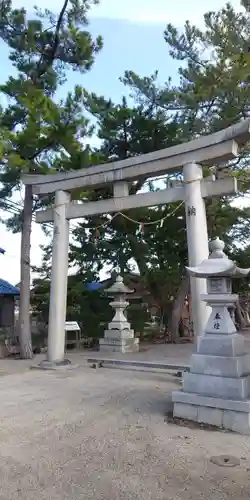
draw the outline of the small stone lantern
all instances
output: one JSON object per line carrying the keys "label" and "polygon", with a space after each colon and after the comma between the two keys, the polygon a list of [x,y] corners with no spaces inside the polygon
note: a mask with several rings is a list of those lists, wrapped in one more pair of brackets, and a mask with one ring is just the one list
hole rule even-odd
{"label": "small stone lantern", "polygon": [[123,278],[119,275],[118,275],[114,284],[104,292],[114,299],[109,305],[115,310],[115,314],[112,320],[108,325],[108,329],[104,333],[104,338],[99,340],[100,350],[111,351],[118,351],[123,353],[128,352],[139,352],[139,339],[134,338],[134,332],[124,313],[129,304],[130,303],[126,300],[126,296],[135,292],[123,284]]}
{"label": "small stone lantern", "polygon": [[237,332],[227,308],[232,308],[238,299],[238,295],[232,293],[232,279],[244,277],[249,273],[250,269],[240,269],[224,252],[224,243],[217,238],[210,243],[211,253],[198,267],[187,267],[188,274],[194,278],[207,278],[207,294],[200,297],[213,309],[204,330],[197,340],[197,352],[192,355],[190,365],[190,371],[184,374],[182,390],[173,392],[172,397],[174,405],[174,416],[217,426],[250,435],[250,355],[246,353],[243,335]]}

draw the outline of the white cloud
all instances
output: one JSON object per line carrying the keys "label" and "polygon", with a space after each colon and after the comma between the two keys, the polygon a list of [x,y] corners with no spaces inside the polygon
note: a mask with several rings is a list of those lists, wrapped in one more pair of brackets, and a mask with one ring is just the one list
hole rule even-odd
{"label": "white cloud", "polygon": [[[116,18],[129,20],[135,22],[171,22],[180,26],[188,19],[193,23],[202,23],[204,13],[213,10],[217,11],[226,4],[225,0],[212,0],[202,2],[198,0],[193,0],[189,1],[185,0],[178,0],[174,2],[171,0],[126,0],[126,3],[122,0],[102,0],[99,6],[92,9],[92,15],[116,19]],[[234,0],[231,2],[237,9],[240,5],[240,0]]]}
{"label": "white cloud", "polygon": [[[203,20],[203,13],[213,10],[217,11],[226,4],[226,0],[207,0],[202,2],[199,0],[178,0],[174,2],[171,0],[106,0],[101,0],[99,6],[96,6],[91,9],[91,16],[95,17],[99,17],[128,20],[134,22],[171,22],[180,26],[188,19],[193,23],[201,24]],[[42,8],[49,8],[58,11],[62,5],[62,0],[55,0],[53,4],[48,0],[37,0],[36,4]],[[18,7],[25,5],[27,10],[32,10],[34,4],[34,0],[13,0],[13,6]],[[231,0],[232,5],[239,9],[240,6],[240,0]]]}

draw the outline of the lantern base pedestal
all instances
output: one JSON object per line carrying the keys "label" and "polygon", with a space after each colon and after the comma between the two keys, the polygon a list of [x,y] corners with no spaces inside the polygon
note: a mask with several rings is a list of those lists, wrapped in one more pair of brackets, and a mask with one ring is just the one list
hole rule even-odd
{"label": "lantern base pedestal", "polygon": [[173,415],[175,417],[215,426],[219,428],[229,430],[246,435],[250,435],[250,400],[238,400],[204,396],[199,394],[188,393],[183,391],[174,391],[172,394],[172,398],[174,405]]}
{"label": "lantern base pedestal", "polygon": [[100,352],[114,352],[129,353],[138,352],[139,350],[139,339],[137,338],[119,338],[113,339],[115,338],[109,338],[105,336],[105,338],[100,339],[99,342]]}
{"label": "lantern base pedestal", "polygon": [[250,435],[250,355],[245,352],[243,336],[234,332],[230,334],[205,334],[199,339],[197,348],[198,352],[191,355],[190,372],[184,372],[182,391],[173,391],[172,396],[174,417],[176,417],[207,424],[245,434]]}

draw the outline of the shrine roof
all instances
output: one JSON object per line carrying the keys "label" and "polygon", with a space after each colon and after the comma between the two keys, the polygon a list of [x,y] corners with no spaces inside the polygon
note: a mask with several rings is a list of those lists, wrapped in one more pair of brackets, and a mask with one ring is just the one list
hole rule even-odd
{"label": "shrine roof", "polygon": [[19,296],[20,294],[20,290],[16,287],[12,285],[8,282],[6,280],[0,279],[0,295],[12,295]]}

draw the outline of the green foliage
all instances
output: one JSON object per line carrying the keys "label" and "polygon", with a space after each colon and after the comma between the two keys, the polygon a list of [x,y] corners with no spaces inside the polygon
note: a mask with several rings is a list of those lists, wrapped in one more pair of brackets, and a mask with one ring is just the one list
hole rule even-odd
{"label": "green foliage", "polygon": [[[68,284],[67,309],[67,321],[77,321],[82,329],[84,336],[98,338],[103,335],[104,325],[111,319],[112,315],[111,309],[109,306],[109,299],[99,291],[88,291],[86,281],[86,275],[77,274],[69,277]],[[34,315],[38,322],[48,324],[50,280],[36,279],[34,283],[31,296],[31,303]]]}
{"label": "green foliage", "polygon": [[[90,269],[98,273],[105,264],[108,268],[120,267],[121,271],[132,270],[136,264],[142,277],[146,278],[148,274],[158,267],[163,268],[174,266],[172,260],[178,259],[178,250],[181,254],[186,249],[183,212],[181,217],[175,220],[177,225],[173,229],[173,219],[168,218],[168,214],[174,210],[174,204],[163,208],[131,210],[128,214],[124,213],[125,217],[121,215],[117,215],[111,219],[109,215],[87,218],[74,232],[75,242],[71,247],[71,261],[78,266],[81,272],[85,272]],[[94,115],[99,126],[98,136],[103,142],[98,152],[103,161],[122,159],[174,145],[179,141],[179,127],[178,123],[167,121],[162,112],[150,108],[146,110],[139,106],[130,108],[124,97],[121,104],[117,105],[93,94],[85,94],[85,105]],[[92,201],[109,198],[113,195],[110,187],[87,194],[87,198]],[[131,184],[130,194],[136,194],[143,188],[155,188],[153,183],[149,184],[143,178]],[[180,242],[176,243],[173,234],[179,230],[183,232]],[[143,235],[138,234],[139,225],[140,221],[145,223],[145,231]],[[161,218],[165,218],[164,226],[160,227]],[[97,239],[95,228],[99,226]],[[179,273],[177,281],[181,278]]]}
{"label": "green foliage", "polygon": [[[92,129],[83,114],[83,90],[78,86],[57,103],[55,94],[59,86],[65,82],[66,72],[69,68],[84,73],[90,69],[94,61],[95,56],[102,47],[102,41],[100,37],[94,40],[86,29],[88,23],[87,16],[90,6],[99,2],[95,0],[64,0],[60,13],[56,16],[48,10],[42,12],[37,9],[32,20],[24,8],[14,9],[10,0],[3,0],[1,4],[0,37],[9,47],[9,57],[15,69],[16,75],[10,76],[5,84],[0,86],[0,95],[4,96],[8,103],[7,107],[0,112],[1,143],[0,150],[0,199],[5,200],[21,187],[20,181],[23,173],[44,173],[71,168],[78,168],[89,161],[89,148],[82,145],[82,140],[91,135]],[[31,187],[26,185],[23,210],[20,217],[14,216],[7,221],[7,227],[16,232],[21,230],[21,270],[19,332],[21,357],[32,358],[29,310],[30,286],[30,239],[33,209],[45,204],[51,199],[41,201],[33,197]]]}
{"label": "green foliage", "polygon": [[[137,268],[145,285],[163,312],[170,304],[177,292],[187,264],[187,250],[184,207],[171,204],[166,206],[148,209],[135,209],[112,218],[108,215],[89,217],[74,230],[74,242],[71,246],[71,261],[83,273],[94,271],[96,277],[104,266],[110,268],[119,267],[123,273]],[[98,136],[102,141],[99,151],[99,161],[127,158],[173,145],[179,142],[183,132],[182,123],[166,117],[162,110],[152,106],[139,104],[130,109],[124,98],[119,106],[93,94],[85,94],[85,105],[94,115],[99,126]],[[229,199],[208,200],[207,207],[209,237],[222,236],[231,248],[234,240],[243,241],[247,230],[248,211],[231,206]],[[136,193],[143,189],[157,189],[157,183],[142,179],[131,184],[130,193]],[[113,192],[109,187],[85,194],[87,199],[94,201],[111,197]],[[144,222],[144,234],[139,233],[139,224],[134,221]],[[169,178],[162,182],[169,184]]]}
{"label": "green foliage", "polygon": [[[244,248],[234,247],[231,254],[232,259],[235,260],[238,266],[245,269],[250,268],[250,245],[245,246]],[[243,279],[234,279],[233,282],[233,290],[234,292],[239,294],[245,296],[247,295],[249,298],[250,278],[250,274]]]}
{"label": "green foliage", "polygon": [[[58,17],[47,10],[43,12],[37,9],[33,18],[29,18],[25,9],[13,9],[10,0],[3,0],[0,24],[0,37],[9,47],[9,57],[16,70],[16,76],[10,76],[5,84],[0,86],[0,93],[6,97],[9,104],[0,114],[0,168],[2,188],[0,194],[2,198],[9,197],[15,189],[20,189],[20,177],[22,173],[43,173],[72,168],[79,168],[89,161],[89,149],[81,142],[92,134],[92,129],[83,113],[83,89],[77,86],[57,103],[54,92],[65,82],[67,69],[71,69],[84,73],[90,69],[96,55],[102,47],[102,40],[99,36],[95,41],[86,29],[88,23],[87,16],[89,8],[98,1],[76,0],[65,0]],[[11,221],[11,227],[15,221]]]}
{"label": "green foliage", "polygon": [[250,95],[249,76],[250,63],[249,48],[249,7],[245,7],[246,11],[240,12],[235,11],[231,5],[228,4],[218,12],[209,12],[204,15],[205,28],[202,30],[186,22],[183,30],[179,30],[171,24],[167,25],[164,35],[170,55],[180,63],[179,72],[179,86],[174,86],[170,77],[167,81],[165,86],[161,87],[157,84],[157,71],[150,77],[141,77],[130,71],[126,72],[123,81],[131,87],[137,97],[143,102],[148,102],[168,112],[175,112],[185,126],[185,132],[191,135],[205,133],[225,127],[232,124],[249,115],[249,99]]}
{"label": "green foliage", "polygon": [[[111,321],[114,312],[109,305],[110,299],[102,289],[95,291],[89,291],[86,284],[94,280],[93,274],[79,274],[69,276],[68,283],[67,310],[67,321],[77,321],[81,328],[84,336],[96,338],[102,337],[108,322]],[[31,300],[33,315],[39,323],[47,325],[49,313],[49,303],[50,279],[36,279],[33,284]],[[132,300],[128,308],[127,313],[128,319],[132,324],[136,332],[141,332],[145,323],[149,318],[146,308],[141,306],[141,298],[136,300]],[[129,276],[125,276],[125,283],[131,286],[131,282]],[[114,276],[109,282],[107,282],[105,288],[108,288],[114,282]]]}

